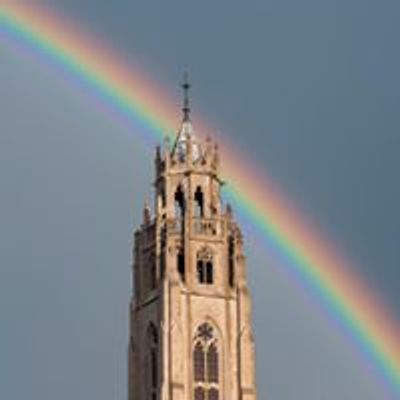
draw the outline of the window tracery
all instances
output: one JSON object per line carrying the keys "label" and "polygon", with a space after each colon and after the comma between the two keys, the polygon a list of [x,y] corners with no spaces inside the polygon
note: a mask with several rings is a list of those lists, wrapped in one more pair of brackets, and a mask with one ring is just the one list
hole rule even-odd
{"label": "window tracery", "polygon": [[195,382],[204,382],[205,380],[205,355],[203,345],[199,342],[195,345],[194,352],[194,376]]}
{"label": "window tracery", "polygon": [[220,386],[220,368],[218,342],[212,326],[208,323],[203,323],[197,330],[194,338],[193,355],[194,398],[194,400],[219,400]]}
{"label": "window tracery", "polygon": [[218,368],[218,351],[215,343],[212,343],[209,347],[207,353],[207,372],[208,376],[207,377],[209,382],[218,383],[219,379]]}

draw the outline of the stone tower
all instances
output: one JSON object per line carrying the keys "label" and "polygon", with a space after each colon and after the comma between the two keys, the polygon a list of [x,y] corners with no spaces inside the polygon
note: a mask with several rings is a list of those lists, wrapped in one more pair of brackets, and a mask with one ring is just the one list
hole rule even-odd
{"label": "stone tower", "polygon": [[251,320],[251,303],[246,277],[246,264],[243,249],[243,237],[229,206],[223,207],[221,200],[220,158],[217,145],[210,140],[200,141],[195,137],[191,121],[188,95],[189,85],[186,79],[183,85],[185,95],[183,111],[183,120],[175,141],[171,147],[167,141],[163,149],[157,148],[155,159],[155,194],[154,215],[148,206],[144,207],[143,220],[134,237],[133,276],[134,290],[130,307],[129,381],[129,400],[256,400],[254,348]]}

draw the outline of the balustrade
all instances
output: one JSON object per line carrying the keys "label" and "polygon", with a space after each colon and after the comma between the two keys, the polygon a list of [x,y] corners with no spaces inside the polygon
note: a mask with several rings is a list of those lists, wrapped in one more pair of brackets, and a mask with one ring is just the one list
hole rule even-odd
{"label": "balustrade", "polygon": [[201,235],[206,236],[219,237],[222,233],[222,220],[214,218],[210,218],[194,217],[192,223],[192,230],[195,235]]}
{"label": "balustrade", "polygon": [[[204,236],[219,237],[223,234],[223,221],[218,218],[211,218],[193,217],[191,223],[191,228],[192,234],[200,236]],[[184,229],[184,219],[180,218],[171,218],[166,221],[166,229],[168,234],[174,235],[178,235],[183,233]]]}

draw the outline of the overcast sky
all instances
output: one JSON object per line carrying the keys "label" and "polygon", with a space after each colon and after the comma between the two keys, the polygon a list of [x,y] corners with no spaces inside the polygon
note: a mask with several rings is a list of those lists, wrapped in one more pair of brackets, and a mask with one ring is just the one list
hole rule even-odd
{"label": "overcast sky", "polygon": [[[395,318],[400,319],[400,213],[400,189],[398,184],[400,133],[400,54],[398,50],[400,2],[392,0],[300,0],[218,1],[49,0],[42,1],[137,62],[174,97],[180,108],[178,84],[186,67],[190,72],[193,85],[193,114],[207,119],[249,155],[285,192],[301,211],[314,220],[368,282],[372,291],[385,302]],[[126,358],[132,231],[139,222],[143,201],[150,197],[153,169],[153,149],[140,136],[119,126],[97,111],[92,102],[59,79],[56,74],[0,42],[0,185],[0,398],[7,400],[96,400],[126,400]],[[380,400],[386,397],[381,385],[301,286],[287,278],[281,267],[273,263],[250,235],[251,227],[245,227],[250,280],[252,286],[257,353],[259,400]]]}

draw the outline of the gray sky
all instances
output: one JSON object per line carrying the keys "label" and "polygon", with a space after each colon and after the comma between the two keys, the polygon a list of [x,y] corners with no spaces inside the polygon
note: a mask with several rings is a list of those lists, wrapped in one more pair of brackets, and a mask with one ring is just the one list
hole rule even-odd
{"label": "gray sky", "polygon": [[[399,94],[400,57],[398,49],[400,5],[397,1],[341,0],[288,0],[233,2],[144,1],[48,0],[49,4],[128,55],[175,96],[179,109],[177,83],[186,67],[192,75],[194,119],[202,114],[257,161],[258,168],[272,176],[299,208],[317,222],[340,250],[348,256],[373,290],[400,320],[399,282],[400,190],[398,183],[400,133]],[[128,301],[130,294],[131,233],[140,216],[143,201],[150,195],[153,149],[137,140],[138,136],[119,127],[97,112],[91,102],[59,80],[55,74],[0,43],[0,181],[1,185],[0,234],[0,398],[10,400],[125,399]],[[267,258],[251,237],[247,236],[247,249],[254,302],[259,398],[275,400],[380,400],[385,395],[376,379],[365,369],[344,338],[319,311],[310,297]]]}

